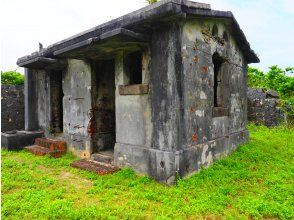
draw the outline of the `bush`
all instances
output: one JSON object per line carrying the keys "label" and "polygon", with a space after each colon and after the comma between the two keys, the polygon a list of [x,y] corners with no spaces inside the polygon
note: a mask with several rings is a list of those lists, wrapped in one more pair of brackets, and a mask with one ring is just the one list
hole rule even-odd
{"label": "bush", "polygon": [[24,75],[18,72],[14,71],[10,71],[2,72],[1,70],[1,84],[10,85],[23,85],[24,83]]}

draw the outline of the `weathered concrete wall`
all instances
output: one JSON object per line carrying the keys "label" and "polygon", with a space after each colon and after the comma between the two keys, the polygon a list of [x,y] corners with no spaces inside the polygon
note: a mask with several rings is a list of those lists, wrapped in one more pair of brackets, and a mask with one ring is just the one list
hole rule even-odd
{"label": "weathered concrete wall", "polygon": [[[124,58],[125,54],[122,53],[117,55],[115,62],[115,84],[116,88],[115,97],[116,121],[116,133],[115,156],[115,163],[120,166],[130,166],[136,169],[138,172],[145,173],[149,163],[145,160],[147,159],[142,152],[146,148],[150,148],[151,144],[151,132],[152,134],[151,117],[150,93],[146,94],[130,95],[120,95],[118,87],[121,85],[129,85],[129,80],[124,63]],[[150,60],[150,54],[146,48],[142,53],[142,84],[149,84]]]}
{"label": "weathered concrete wall", "polygon": [[68,65],[67,69],[64,73],[63,78],[63,91],[64,95],[63,100],[63,136],[67,142],[67,146],[69,151],[81,157],[89,158],[92,151],[92,144],[90,136],[88,134],[87,129],[90,120],[89,113],[92,107],[91,94],[91,77],[92,71],[90,63],[80,60],[70,59],[68,61]]}
{"label": "weathered concrete wall", "polygon": [[247,93],[248,97],[248,120],[257,124],[261,124],[267,126],[275,126],[277,125],[284,120],[284,115],[282,110],[278,106],[279,101],[278,96],[279,98],[278,93],[272,90],[266,92],[261,89],[255,89],[249,88]]}
{"label": "weathered concrete wall", "polygon": [[[235,149],[237,144],[247,139],[248,134],[245,128],[247,111],[246,108],[246,91],[247,87],[246,80],[246,62],[242,54],[230,32],[230,24],[224,20],[208,20],[197,19],[184,22],[182,33],[183,79],[182,89],[183,93],[183,107],[184,111],[183,126],[183,143],[182,148],[184,152],[180,167],[180,172],[182,176],[198,169],[199,167],[209,165],[215,160]],[[216,117],[213,116],[214,96],[214,67],[212,57],[216,51],[224,60],[222,67],[222,99],[224,107],[228,108],[229,112],[228,116]],[[217,28],[218,32],[216,36],[211,35],[214,24]],[[226,31],[227,39],[223,37]]]}
{"label": "weathered concrete wall", "polygon": [[176,23],[171,25],[162,27],[155,31],[152,36],[151,67],[151,80],[152,88],[151,92],[152,96],[152,117],[153,125],[152,144],[152,148],[162,150],[175,150],[180,148],[180,132],[181,128],[180,124],[181,112],[181,70],[181,54],[180,47],[181,49],[180,34],[180,26]]}
{"label": "weathered concrete wall", "polygon": [[181,97],[182,95],[182,83],[181,78],[182,68],[181,45],[181,26],[177,23],[172,23],[172,24],[158,28],[153,34],[152,38],[151,75],[152,93],[152,120],[153,124],[152,143],[152,149],[150,152],[150,162],[149,175],[153,176],[156,180],[171,183],[175,180],[175,174],[178,168],[178,161],[179,149],[181,148],[182,138],[182,103]]}
{"label": "weathered concrete wall", "polygon": [[[173,183],[177,174],[184,176],[196,171],[203,166],[208,166],[215,160],[231,152],[240,143],[248,140],[248,133],[245,128],[247,111],[246,106],[246,92],[247,88],[246,81],[246,62],[239,48],[230,33],[230,24],[223,20],[197,20],[186,20],[181,24],[175,23],[155,29],[152,35],[151,52],[150,91],[152,136],[151,137],[151,148],[144,148],[140,149],[136,147],[136,142],[123,148],[116,147],[119,151],[118,157],[120,161],[119,165],[130,166],[139,172],[148,174],[157,180],[168,183]],[[214,66],[212,56],[216,51],[224,60],[221,68],[222,80],[220,88],[223,108],[225,106],[229,114],[219,117],[214,116]],[[217,25],[218,35],[212,36],[212,26]],[[125,99],[123,103],[117,102],[116,107],[129,103]],[[124,132],[126,140],[131,138]],[[226,30],[225,40],[223,35]],[[140,110],[140,105],[135,107]],[[117,115],[117,120],[121,117]]]}
{"label": "weathered concrete wall", "polygon": [[[181,127],[180,122],[180,83],[181,63],[179,33],[179,26],[174,24],[155,29],[152,35],[150,52],[150,56],[143,56],[143,64],[145,63],[145,67],[143,66],[143,83],[149,83],[150,90],[148,95],[132,96],[121,96],[117,94],[116,99],[117,143],[115,149],[115,161],[117,165],[124,166],[129,166],[135,169],[137,172],[147,174],[160,181],[169,182],[174,181],[175,171],[176,173],[175,151],[179,146],[179,135]],[[126,84],[127,79],[125,77],[121,57],[118,57],[116,65],[116,84]],[[150,74],[147,72],[150,61]]]}
{"label": "weathered concrete wall", "polygon": [[15,85],[17,86],[9,85],[1,85],[1,132],[16,130],[23,130],[24,128],[24,86],[22,85]]}
{"label": "weathered concrete wall", "polygon": [[[118,87],[121,85],[128,85],[129,79],[124,64],[124,54],[122,53],[117,55],[115,62],[115,74],[116,96],[115,100],[116,116],[116,134],[115,157],[115,163],[120,166],[130,166],[140,173],[147,173],[149,165],[148,158],[148,150],[151,146],[151,139],[152,129],[151,114],[150,93],[146,94],[132,95],[120,95]],[[150,70],[150,52],[146,48],[142,54],[142,84],[150,84],[149,78]]]}
{"label": "weathered concrete wall", "polygon": [[[151,122],[150,113],[151,111],[149,94],[139,95],[120,95],[118,87],[120,85],[128,85],[128,80],[126,72],[123,63],[123,55],[118,55],[116,59],[115,74],[116,96],[115,104],[116,106],[116,142],[123,144],[128,144],[140,146],[150,147],[151,134],[150,130],[151,128],[150,124]],[[149,71],[144,71],[142,79],[143,79],[143,83],[149,84]]]}

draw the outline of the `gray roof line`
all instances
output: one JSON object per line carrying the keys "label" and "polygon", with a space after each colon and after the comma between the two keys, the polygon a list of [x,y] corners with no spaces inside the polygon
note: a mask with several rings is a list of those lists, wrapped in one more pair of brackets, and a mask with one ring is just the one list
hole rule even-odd
{"label": "gray roof line", "polygon": [[52,44],[47,47],[48,49],[62,43],[73,39],[80,36],[94,31],[105,27],[119,21],[124,20],[124,19],[129,17],[130,16],[135,16],[139,14],[144,12],[145,13],[153,9],[157,8],[161,6],[169,3],[173,3],[179,5],[185,5],[189,7],[195,7],[203,9],[207,9],[210,10],[210,5],[208,4],[200,3],[184,0],[162,0],[160,1],[155,3],[144,7],[124,15],[106,22],[94,27],[84,31],[72,36],[65,39]]}
{"label": "gray roof line", "polygon": [[55,43],[40,51],[27,56],[22,57],[18,59],[17,64],[21,66],[23,63],[36,57],[50,57],[54,58],[54,51],[60,51],[64,49],[75,45],[76,44],[98,37],[107,32],[112,31],[119,28],[130,28],[135,25],[146,20],[151,19],[155,16],[166,16],[178,14],[189,14],[201,16],[212,17],[227,18],[232,19],[234,28],[236,29],[236,34],[235,34],[242,50],[243,51],[248,62],[259,62],[259,59],[251,48],[243,32],[240,28],[239,25],[231,12],[225,11],[218,11],[210,9],[210,5],[201,3],[193,2],[185,0],[162,0],[158,2],[122,16],[97,26],[65,39]]}

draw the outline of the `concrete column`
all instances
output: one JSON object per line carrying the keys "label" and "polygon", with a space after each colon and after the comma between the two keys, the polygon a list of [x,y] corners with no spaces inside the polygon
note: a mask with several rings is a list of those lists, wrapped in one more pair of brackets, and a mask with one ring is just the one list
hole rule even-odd
{"label": "concrete column", "polygon": [[24,85],[25,109],[25,130],[29,131],[36,130],[38,129],[38,125],[37,108],[37,100],[36,87],[35,83],[36,83],[33,71],[31,69],[25,68],[25,81]]}
{"label": "concrete column", "polygon": [[121,52],[120,53],[116,55],[115,60],[115,84],[117,88],[116,90],[118,91],[118,86],[121,85],[128,85],[129,83],[129,78],[125,70],[124,63],[124,54],[125,53]]}

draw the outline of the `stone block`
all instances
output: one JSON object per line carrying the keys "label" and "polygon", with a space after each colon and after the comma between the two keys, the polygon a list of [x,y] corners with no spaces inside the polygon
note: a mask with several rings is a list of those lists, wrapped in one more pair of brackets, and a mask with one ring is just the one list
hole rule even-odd
{"label": "stone block", "polygon": [[42,131],[14,131],[16,132],[11,132],[1,133],[1,145],[4,149],[9,150],[20,150],[24,148],[26,146],[35,144],[34,143],[36,138],[42,137],[44,136],[44,132]]}

